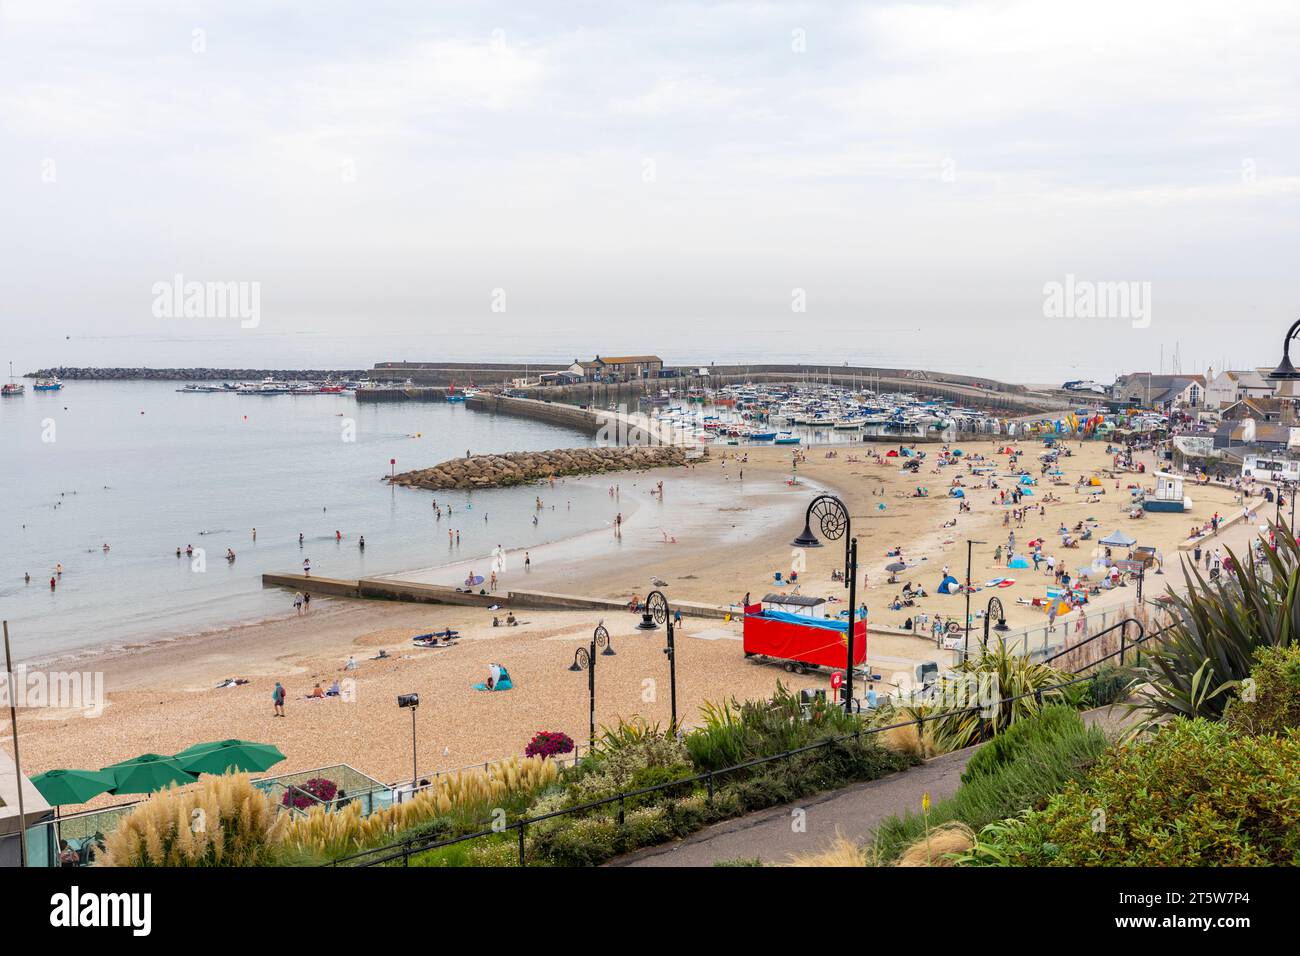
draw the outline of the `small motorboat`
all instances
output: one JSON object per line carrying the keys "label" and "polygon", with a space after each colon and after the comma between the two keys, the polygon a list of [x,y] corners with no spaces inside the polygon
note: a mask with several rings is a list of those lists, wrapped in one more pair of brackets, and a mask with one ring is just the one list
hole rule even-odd
{"label": "small motorboat", "polygon": [[10,381],[0,386],[0,395],[7,397],[23,395],[25,388],[24,383],[19,383],[14,380],[12,363],[10,363]]}

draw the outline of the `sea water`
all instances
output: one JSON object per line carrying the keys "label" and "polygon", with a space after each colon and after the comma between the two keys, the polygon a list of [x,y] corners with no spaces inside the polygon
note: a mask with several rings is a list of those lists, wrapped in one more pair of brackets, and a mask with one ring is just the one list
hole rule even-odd
{"label": "sea water", "polygon": [[[523,419],[489,414],[451,403],[358,403],[351,395],[255,396],[215,393],[177,394],[175,382],[69,382],[61,392],[33,392],[0,401],[0,535],[0,616],[9,621],[16,656],[25,659],[193,633],[236,622],[261,619],[291,610],[289,594],[260,586],[263,571],[298,572],[307,558],[316,577],[358,578],[488,556],[496,546],[527,549],[606,526],[606,493],[592,486],[568,482],[560,508],[544,486],[464,492],[433,492],[388,485],[388,473],[427,467],[464,454],[591,446],[596,436]],[[187,545],[204,551],[203,563],[184,556]],[[432,500],[453,513],[436,520]],[[53,590],[48,585],[58,563],[64,569]],[[549,503],[539,512],[534,503],[540,493]]]}

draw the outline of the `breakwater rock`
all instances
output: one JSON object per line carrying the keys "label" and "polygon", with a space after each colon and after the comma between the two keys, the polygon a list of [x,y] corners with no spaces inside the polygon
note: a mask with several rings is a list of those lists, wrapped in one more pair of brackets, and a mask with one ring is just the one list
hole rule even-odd
{"label": "breakwater rock", "polygon": [[270,369],[107,367],[56,367],[25,373],[24,378],[47,378],[56,376],[64,380],[109,381],[157,380],[166,381],[248,381],[259,380],[269,376],[282,380],[358,379],[366,374],[364,370],[346,370]]}
{"label": "breakwater rock", "polygon": [[687,460],[685,448],[673,446],[632,446],[628,447],[599,447],[553,450],[541,452],[518,452],[499,455],[476,455],[447,461],[431,468],[402,473],[391,479],[396,484],[433,490],[507,487],[544,480],[551,476],[562,477],[685,465]]}

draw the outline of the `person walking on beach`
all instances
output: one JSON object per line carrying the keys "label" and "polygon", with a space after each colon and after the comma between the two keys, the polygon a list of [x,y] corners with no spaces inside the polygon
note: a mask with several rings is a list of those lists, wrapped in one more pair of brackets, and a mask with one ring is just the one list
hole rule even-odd
{"label": "person walking on beach", "polygon": [[303,592],[303,610],[305,614],[308,611],[311,598],[309,592]]}
{"label": "person walking on beach", "polygon": [[302,592],[296,592],[294,596],[294,606],[297,614],[301,615],[302,612],[303,596]]}
{"label": "person walking on beach", "polygon": [[304,576],[310,576],[311,571],[310,558],[304,559],[303,566],[303,572]]}
{"label": "person walking on beach", "polygon": [[525,555],[524,563],[526,572],[530,571],[531,561],[530,554],[526,550]]}
{"label": "person walking on beach", "polygon": [[279,717],[284,717],[284,702],[286,694],[284,687],[278,679],[273,690],[274,716]]}

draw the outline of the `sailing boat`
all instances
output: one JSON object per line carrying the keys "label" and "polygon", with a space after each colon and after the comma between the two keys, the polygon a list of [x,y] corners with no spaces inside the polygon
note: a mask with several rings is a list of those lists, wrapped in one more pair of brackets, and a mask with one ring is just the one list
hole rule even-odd
{"label": "sailing boat", "polygon": [[14,396],[23,395],[25,388],[24,384],[15,382],[13,375],[13,367],[11,361],[9,367],[10,371],[9,382],[0,387],[0,395],[6,396]]}

